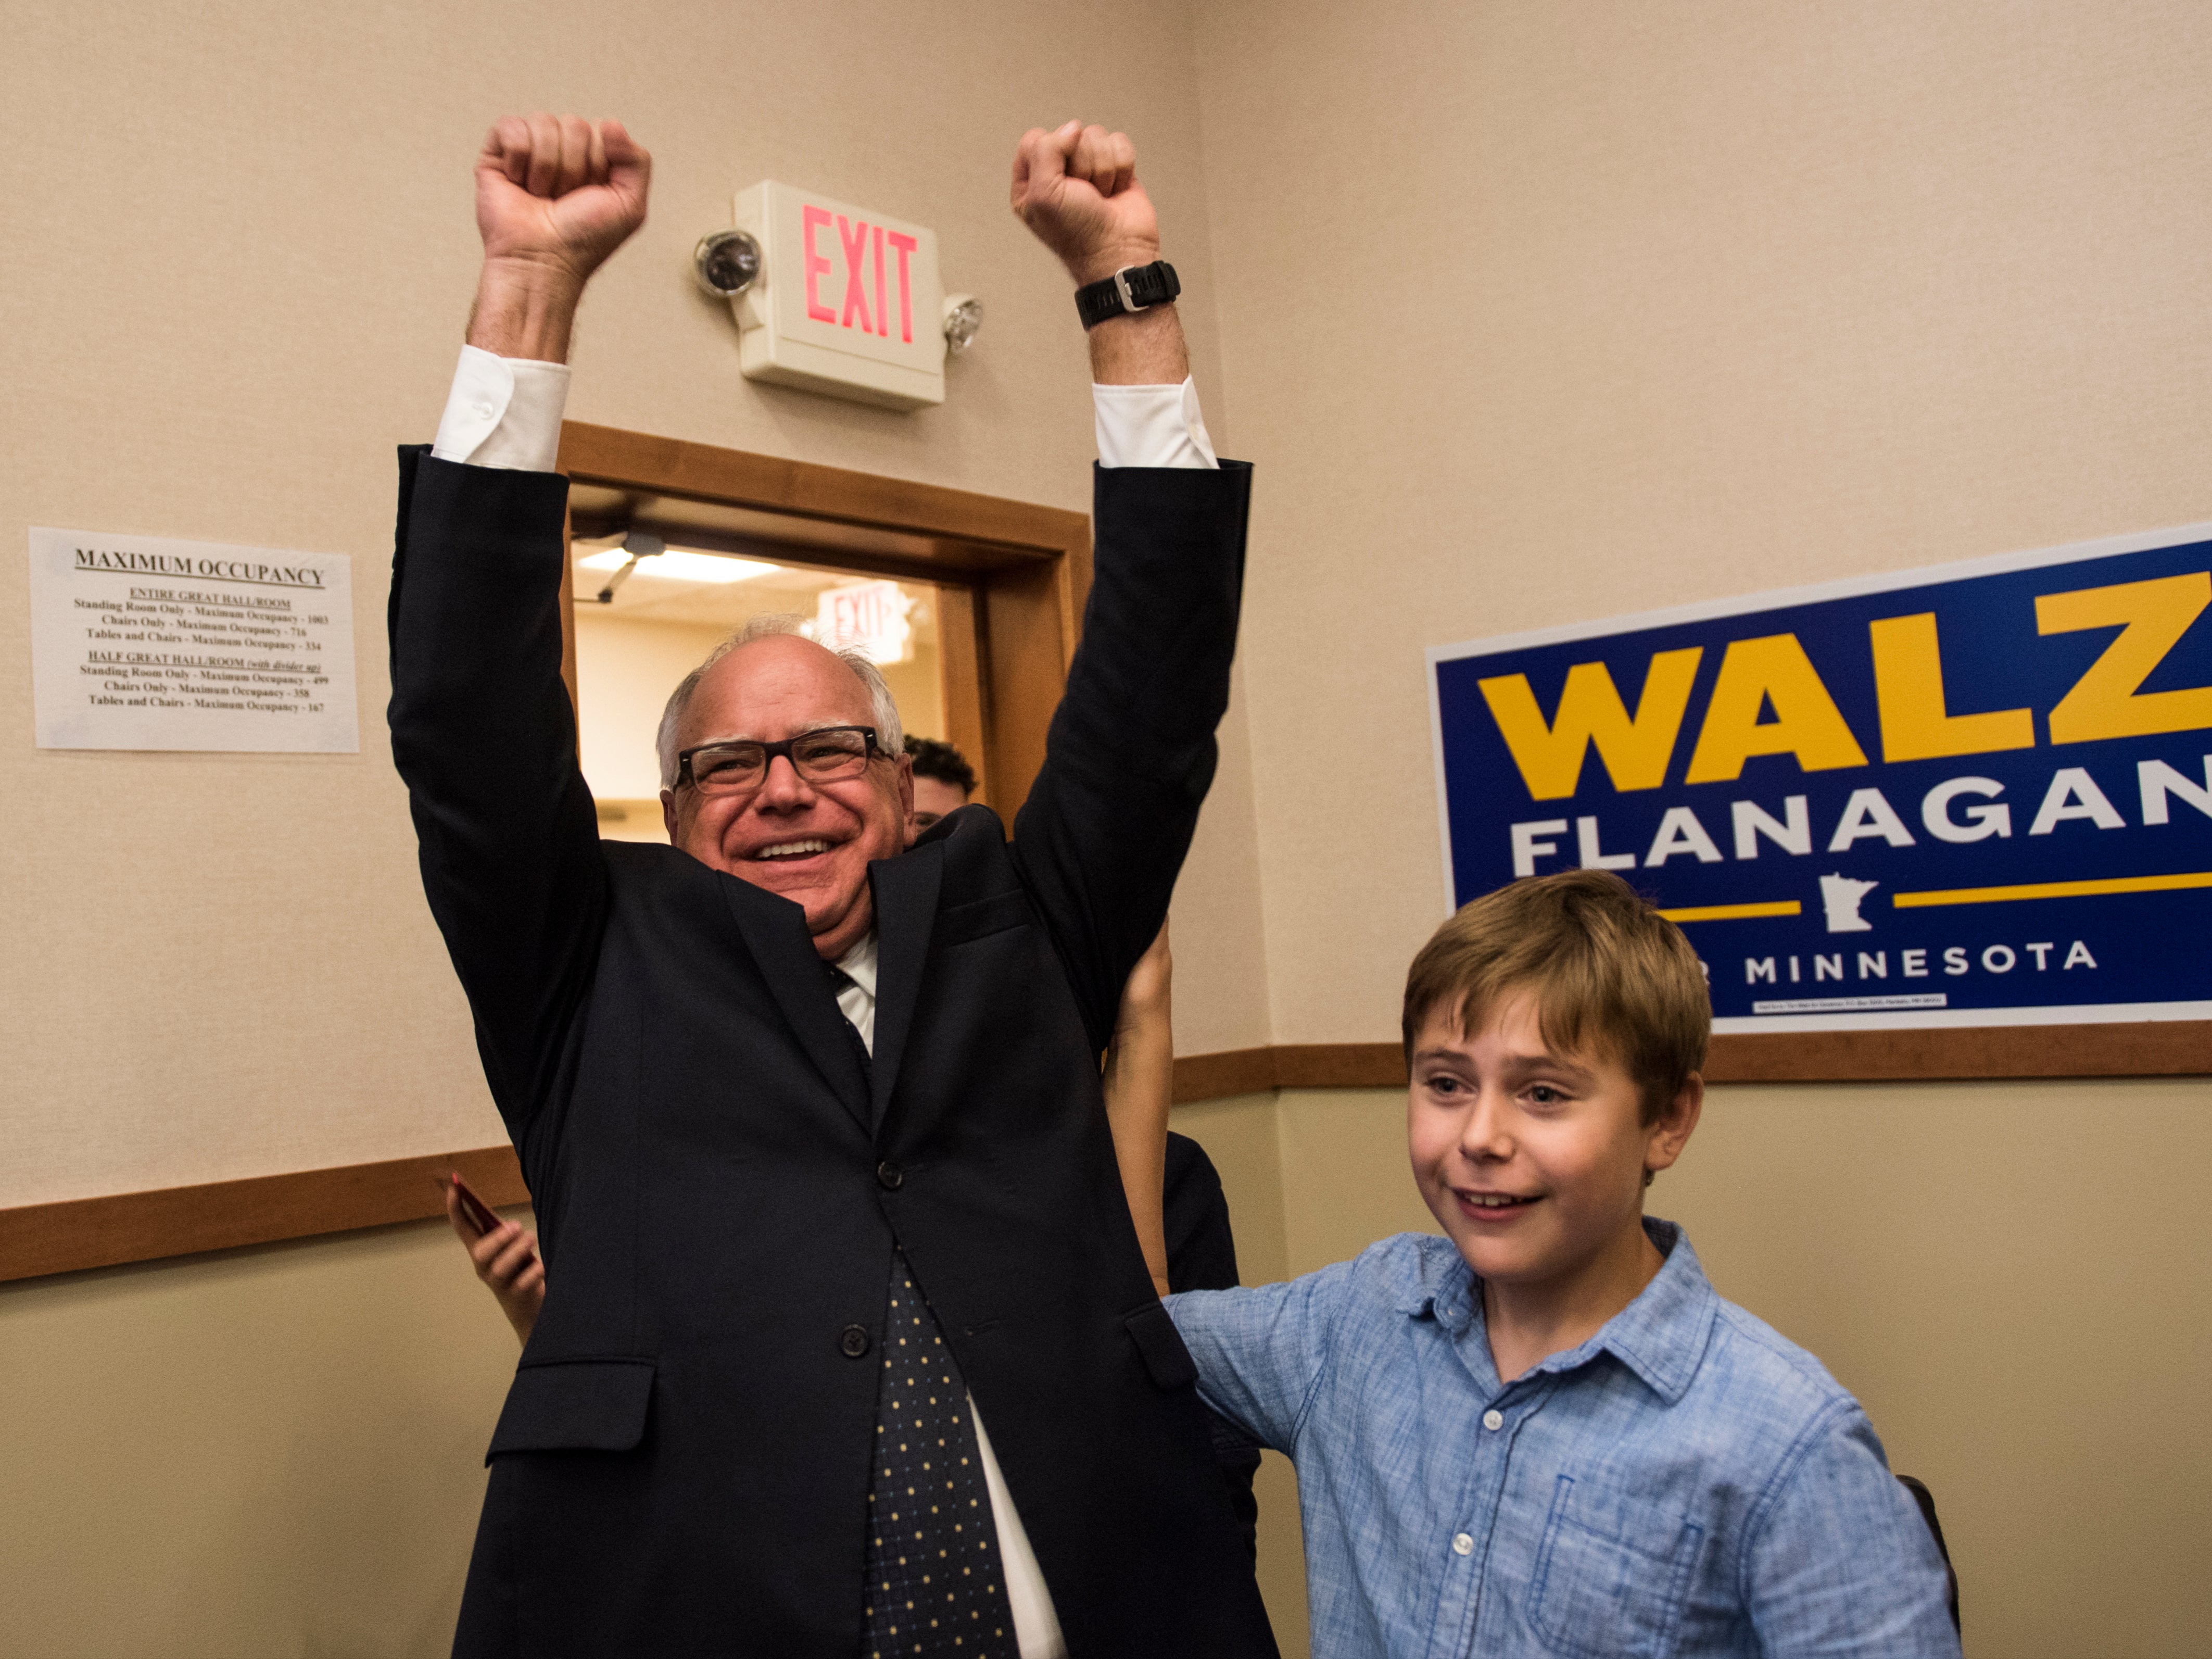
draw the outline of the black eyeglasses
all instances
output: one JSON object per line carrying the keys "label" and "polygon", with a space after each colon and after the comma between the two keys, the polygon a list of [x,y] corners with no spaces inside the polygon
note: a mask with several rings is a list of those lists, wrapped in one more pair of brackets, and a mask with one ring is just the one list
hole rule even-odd
{"label": "black eyeglasses", "polygon": [[750,794],[761,787],[774,758],[786,757],[802,781],[817,784],[847,779],[861,774],[869,760],[883,755],[873,726],[829,726],[777,742],[730,741],[699,745],[679,753],[676,787],[693,787],[705,795]]}

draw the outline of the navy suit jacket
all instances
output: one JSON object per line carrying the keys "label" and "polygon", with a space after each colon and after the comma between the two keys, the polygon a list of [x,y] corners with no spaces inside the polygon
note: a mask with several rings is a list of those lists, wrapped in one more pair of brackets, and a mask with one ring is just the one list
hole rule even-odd
{"label": "navy suit jacket", "polygon": [[860,1638],[866,1496],[890,1255],[904,1250],[971,1388],[1075,1655],[1272,1655],[1275,1650],[1212,1452],[1189,1358],[1153,1293],[1122,1196],[1097,1072],[1126,975],[1159,927],[1214,766],[1240,597],[1249,470],[1101,470],[1097,479],[1095,586],[1044,764],[1008,841],[988,809],[956,811],[902,855],[870,866],[880,948],[874,1064],[863,1073],[797,905],[663,846],[601,842],[560,673],[563,477],[451,465],[404,450],[391,616],[393,752],[409,787],[427,895],[468,997],[487,1077],[530,1183],[551,1288],[501,1416],[455,1650],[464,1655],[855,1655]]}

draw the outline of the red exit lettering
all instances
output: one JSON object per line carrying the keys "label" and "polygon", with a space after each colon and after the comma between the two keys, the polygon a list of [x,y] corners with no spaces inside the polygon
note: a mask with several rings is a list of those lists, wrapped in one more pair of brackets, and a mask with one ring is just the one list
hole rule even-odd
{"label": "red exit lettering", "polygon": [[[846,216],[811,205],[802,206],[802,242],[805,293],[809,319],[888,338],[890,327],[886,246],[895,256],[901,341],[910,343],[914,338],[909,257],[919,247],[915,238],[864,221],[848,222]],[[842,254],[846,278],[841,308],[835,308],[823,301],[819,281],[833,270],[836,262],[818,251],[817,233],[834,226]],[[874,310],[869,308],[866,276],[872,253]]]}

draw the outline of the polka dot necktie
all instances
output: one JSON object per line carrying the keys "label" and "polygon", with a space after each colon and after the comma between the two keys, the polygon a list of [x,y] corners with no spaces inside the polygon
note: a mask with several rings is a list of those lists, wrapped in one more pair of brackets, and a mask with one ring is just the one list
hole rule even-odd
{"label": "polka dot necktie", "polygon": [[862,1659],[954,1655],[1018,1659],[1018,1650],[975,1425],[957,1366],[902,1253],[893,1255],[869,1504]]}

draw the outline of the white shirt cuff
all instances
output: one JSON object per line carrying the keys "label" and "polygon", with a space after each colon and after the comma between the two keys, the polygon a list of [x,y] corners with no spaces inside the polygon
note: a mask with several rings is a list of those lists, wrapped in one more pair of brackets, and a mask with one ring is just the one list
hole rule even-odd
{"label": "white shirt cuff", "polygon": [[507,358],[465,344],[432,453],[437,459],[491,467],[540,471],[555,471],[570,371],[566,364]]}
{"label": "white shirt cuff", "polygon": [[1218,468],[1218,464],[1204,424],[1194,382],[1188,377],[1179,385],[1093,385],[1097,450],[1101,465],[1107,467],[1153,467]]}

